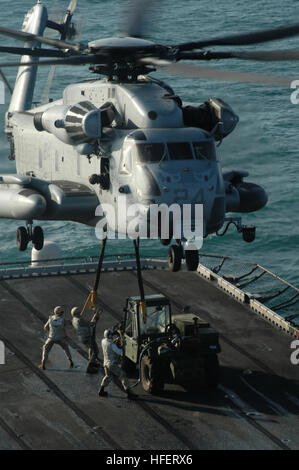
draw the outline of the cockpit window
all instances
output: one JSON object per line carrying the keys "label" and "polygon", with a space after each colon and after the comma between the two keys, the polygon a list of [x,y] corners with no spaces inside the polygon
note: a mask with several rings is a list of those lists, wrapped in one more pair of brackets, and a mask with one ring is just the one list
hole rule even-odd
{"label": "cockpit window", "polygon": [[176,142],[174,143],[169,143],[167,144],[170,157],[171,160],[184,160],[193,159],[193,157],[191,147],[189,143],[187,142]]}
{"label": "cockpit window", "polygon": [[216,155],[214,142],[210,141],[204,141],[200,142],[194,142],[193,145],[195,155],[196,159],[201,160],[216,160]]}
{"label": "cockpit window", "polygon": [[136,144],[137,154],[138,159],[141,163],[154,162],[160,162],[163,157],[165,153],[165,148],[164,144],[160,143],[138,143]]}

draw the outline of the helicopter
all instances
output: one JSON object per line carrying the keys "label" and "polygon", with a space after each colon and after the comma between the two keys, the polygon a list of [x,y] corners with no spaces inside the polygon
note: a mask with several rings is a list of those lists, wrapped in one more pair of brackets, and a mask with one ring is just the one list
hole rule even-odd
{"label": "helicopter", "polygon": [[[223,172],[217,158],[216,145],[233,132],[239,119],[230,106],[219,98],[209,98],[206,102],[187,106],[168,84],[151,75],[163,66],[169,74],[285,86],[291,83],[287,79],[198,66],[189,62],[231,59],[267,61],[299,60],[299,51],[209,51],[206,47],[256,44],[298,35],[299,25],[172,45],[157,44],[143,38],[143,20],[151,1],[134,0],[132,12],[128,13],[125,31],[117,37],[92,40],[87,44],[73,40],[76,33],[73,18],[77,1],[71,0],[63,21],[59,23],[49,20],[46,6],[39,0],[25,16],[21,31],[0,26],[0,34],[24,42],[24,47],[0,47],[0,51],[22,56],[19,62],[0,63],[0,69],[7,67],[19,67],[5,121],[5,131],[10,144],[10,159],[16,161],[16,174],[0,174],[0,217],[24,221],[26,226],[19,226],[15,234],[19,251],[25,251],[31,241],[36,250],[42,250],[44,243],[44,232],[39,225],[33,226],[34,221],[68,220],[96,227],[100,226],[119,234],[130,235],[128,214],[123,215],[123,202],[127,206],[139,206],[135,221],[138,227],[145,226],[148,237],[152,206],[191,205],[190,223],[194,228],[198,215],[193,209],[198,205],[202,207],[202,238],[211,234],[224,235],[230,224],[234,224],[246,243],[255,240],[255,227],[243,225],[240,217],[226,217],[226,213],[248,213],[260,210],[266,205],[268,198],[266,191],[258,184],[243,181],[249,174],[246,170],[234,169]],[[33,107],[33,95],[37,77],[37,67],[50,65],[76,66],[88,65],[95,76],[67,86],[61,99]],[[171,271],[178,271],[184,258],[188,270],[196,271],[199,260],[198,250],[184,235],[181,218],[177,227],[171,213],[166,220],[160,215],[157,222],[157,236],[163,245],[169,246],[168,263]],[[56,31],[61,36],[57,40],[43,35],[48,28]],[[117,217],[110,217],[104,207],[112,207]]]}

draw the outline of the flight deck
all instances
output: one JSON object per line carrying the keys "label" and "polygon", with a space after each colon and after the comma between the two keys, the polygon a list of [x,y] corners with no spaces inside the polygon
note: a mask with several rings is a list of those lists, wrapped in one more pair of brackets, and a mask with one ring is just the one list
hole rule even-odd
{"label": "flight deck", "polygon": [[[280,317],[280,325],[277,314],[260,303],[257,294],[249,295],[247,286],[243,299],[241,289],[221,276],[221,269],[212,269],[201,263],[197,272],[169,272],[164,262],[157,260],[142,260],[144,288],[146,294],[163,294],[170,298],[173,311],[179,313],[187,305],[220,332],[221,352],[219,356],[221,374],[219,387],[212,392],[208,390],[189,391],[178,385],[165,384],[165,390],[158,395],[147,394],[139,384],[133,389],[138,396],[138,401],[129,401],[118,382],[109,384],[107,398],[97,396],[103,373],[101,366],[97,375],[86,374],[87,353],[72,328],[70,310],[75,305],[82,307],[94,281],[95,261],[80,263],[74,259],[71,264],[63,266],[54,261],[47,267],[10,266],[1,272],[0,289],[0,339],[5,345],[5,365],[0,365],[0,449],[36,449],[162,450],[269,450],[299,450],[299,364],[291,363],[291,343],[297,340],[299,326]],[[110,328],[121,320],[126,297],[138,294],[137,276],[133,260],[105,260],[98,293],[98,303],[103,309],[97,328],[97,341],[99,345],[105,329]],[[38,369],[45,336],[43,326],[56,304],[65,308],[67,338],[74,361],[74,369],[69,369],[63,350],[56,346],[52,349],[45,371]],[[135,384],[139,373],[129,377],[130,384]],[[84,315],[91,318],[91,311],[85,311]],[[221,266],[214,259],[214,266]]]}

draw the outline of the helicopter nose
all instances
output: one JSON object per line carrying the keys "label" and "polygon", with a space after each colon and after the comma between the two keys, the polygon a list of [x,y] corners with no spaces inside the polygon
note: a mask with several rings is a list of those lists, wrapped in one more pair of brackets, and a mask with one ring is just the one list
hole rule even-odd
{"label": "helicopter nose", "polygon": [[141,199],[146,198],[153,197],[161,196],[161,192],[157,180],[149,169],[146,165],[142,166],[137,166],[136,176],[137,192]]}

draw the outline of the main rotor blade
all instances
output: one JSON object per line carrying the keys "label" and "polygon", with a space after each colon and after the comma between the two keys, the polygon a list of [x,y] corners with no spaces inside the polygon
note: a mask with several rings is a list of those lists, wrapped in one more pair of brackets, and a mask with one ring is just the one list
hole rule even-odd
{"label": "main rotor blade", "polygon": [[155,4],[157,0],[133,0],[130,6],[126,6],[126,11],[125,9],[123,15],[125,18],[121,26],[121,36],[141,38],[144,36],[145,28],[145,24],[148,20],[149,11],[151,7]]}
{"label": "main rotor blade", "polygon": [[0,52],[9,53],[19,55],[26,55],[34,57],[65,57],[65,53],[62,51],[58,51],[51,49],[34,49],[28,48],[22,47],[24,48],[10,47],[0,46]]}
{"label": "main rotor blade", "polygon": [[299,50],[275,50],[273,51],[238,51],[230,52],[232,51],[220,52],[201,51],[199,52],[179,52],[176,56],[176,60],[201,60],[224,59],[229,59],[233,58],[245,60],[264,61],[295,61],[299,60]]}
{"label": "main rotor blade", "polygon": [[101,55],[97,54],[91,56],[83,55],[81,56],[67,57],[63,59],[40,61],[38,63],[34,62],[25,62],[27,63],[13,62],[1,63],[0,68],[13,67],[26,66],[33,66],[31,65],[37,66],[60,65],[84,65],[88,64],[105,65],[108,63],[109,57],[104,54]]}
{"label": "main rotor blade", "polygon": [[299,35],[299,24],[295,24],[295,25],[287,27],[273,29],[256,32],[251,33],[227,36],[222,37],[209,40],[183,43],[175,46],[179,51],[184,51],[196,49],[204,47],[213,46],[242,45],[246,45],[266,42],[290,37],[294,36]]}
{"label": "main rotor blade", "polygon": [[79,43],[71,43],[59,40],[44,37],[21,31],[11,29],[0,26],[0,34],[25,42],[31,41],[30,42],[36,41],[42,44],[50,45],[58,48],[59,49],[69,49],[77,52],[81,50],[84,46]]}
{"label": "main rotor blade", "polygon": [[155,58],[140,59],[141,62],[158,67],[165,67],[167,72],[171,74],[181,76],[193,78],[204,78],[213,80],[226,81],[250,83],[274,86],[285,86],[290,87],[290,84],[293,79],[285,77],[278,77],[240,72],[232,71],[232,70],[212,68],[198,66],[191,64],[174,63],[169,61],[155,59]]}

